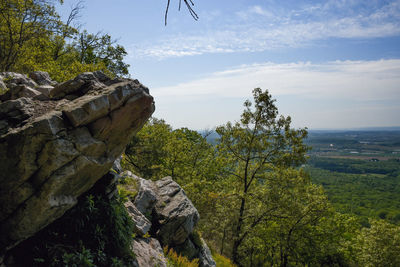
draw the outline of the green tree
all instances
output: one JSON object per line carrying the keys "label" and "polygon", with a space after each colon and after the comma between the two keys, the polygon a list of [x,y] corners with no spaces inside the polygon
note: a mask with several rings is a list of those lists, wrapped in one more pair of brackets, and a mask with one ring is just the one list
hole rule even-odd
{"label": "green tree", "polygon": [[83,8],[82,1],[73,7],[67,21],[63,22],[55,9],[55,3],[64,1],[48,0],[9,0],[0,2],[0,71],[12,71],[26,73],[37,70],[47,71],[53,79],[61,82],[72,78],[81,72],[101,70],[111,76],[128,76],[128,66],[123,60],[127,53],[123,47],[119,45],[107,34],[91,34],[84,30],[80,32],[75,28],[71,26],[78,17],[79,12]]}
{"label": "green tree", "polygon": [[168,155],[165,147],[168,142],[173,128],[170,125],[166,124],[164,120],[160,120],[152,117],[133,138],[126,148],[125,152],[124,161],[125,165],[124,166],[143,178],[156,180],[162,178],[165,159]]}
{"label": "green tree", "polygon": [[384,220],[379,220],[371,219],[370,222],[371,226],[368,228],[362,228],[354,239],[349,243],[350,247],[348,250],[354,252],[352,259],[356,261],[355,264],[359,266],[374,267],[383,267],[400,266],[400,227],[389,223]]}
{"label": "green tree", "polygon": [[275,101],[267,91],[263,91],[259,88],[253,89],[254,105],[248,100],[244,103],[245,109],[242,114],[240,122],[227,124],[216,129],[220,137],[218,149],[222,156],[231,159],[225,170],[230,175],[231,183],[237,196],[238,203],[237,214],[235,218],[235,230],[233,239],[232,256],[234,263],[240,264],[239,248],[252,229],[271,215],[277,210],[277,206],[264,205],[267,188],[262,185],[271,173],[277,170],[297,166],[306,160],[305,154],[308,148],[301,142],[307,135],[306,129],[295,130],[291,128],[291,117],[278,116],[278,110]]}
{"label": "green tree", "polygon": [[59,25],[60,19],[54,8],[52,1],[42,0],[9,0],[0,2],[0,71],[11,71],[20,57],[29,52],[26,48],[26,45],[38,38],[42,38],[51,34]]}
{"label": "green tree", "polygon": [[197,132],[186,128],[182,128],[173,130],[171,126],[167,124],[162,120],[152,118],[132,140],[126,149],[124,159],[125,167],[142,177],[155,180],[160,179],[166,176],[170,176],[183,187],[198,209],[202,213],[202,217],[206,219],[205,213],[209,212],[208,204],[209,204],[208,192],[212,192],[211,188],[216,186],[217,170],[221,164],[218,160],[213,146],[207,142],[206,138]]}
{"label": "green tree", "polygon": [[115,75],[120,76],[124,76],[128,75],[129,64],[124,63],[123,59],[127,54],[126,50],[120,45],[116,44],[116,41],[112,39],[109,34],[103,34],[99,32],[95,34],[91,34],[84,30],[76,37],[72,45],[73,49],[77,52],[78,59],[81,64],[96,64],[103,63],[109,72]]}

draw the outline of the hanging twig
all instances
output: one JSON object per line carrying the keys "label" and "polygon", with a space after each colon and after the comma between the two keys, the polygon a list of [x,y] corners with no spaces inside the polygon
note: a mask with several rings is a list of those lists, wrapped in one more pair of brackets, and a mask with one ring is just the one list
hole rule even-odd
{"label": "hanging twig", "polygon": [[[193,5],[194,7],[194,2],[191,0],[183,0],[188,9],[190,14],[193,18],[194,20],[198,20],[199,18],[197,14],[192,7]],[[165,25],[167,25],[167,20],[170,3],[170,0],[167,0],[167,5],[165,13]],[[178,9],[180,12],[181,8],[181,4],[182,0],[179,0],[179,5]]]}

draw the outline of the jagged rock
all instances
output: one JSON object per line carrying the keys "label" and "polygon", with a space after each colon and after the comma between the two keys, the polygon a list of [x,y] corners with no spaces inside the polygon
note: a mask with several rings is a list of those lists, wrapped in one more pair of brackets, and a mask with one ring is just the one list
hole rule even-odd
{"label": "jagged rock", "polygon": [[157,223],[159,226],[157,233],[162,244],[171,247],[179,245],[185,242],[188,237],[192,232],[200,217],[198,212],[181,187],[169,177],[166,177],[154,183],[157,187],[159,196],[154,210],[155,212]]}
{"label": "jagged rock", "polygon": [[141,178],[137,178],[138,184],[138,193],[134,201],[134,203],[138,210],[148,218],[150,219],[150,218],[152,211],[156,204],[158,196],[157,196],[155,184],[152,181]]}
{"label": "jagged rock", "polygon": [[34,71],[29,74],[29,77],[35,81],[38,85],[43,85],[41,86],[48,85],[53,86],[57,84],[57,82],[53,81],[50,77],[48,73],[43,71]]}
{"label": "jagged rock", "polygon": [[10,127],[17,127],[25,121],[30,118],[34,115],[34,103],[32,99],[26,98],[19,98],[19,99],[7,101],[0,105],[0,136],[8,131]]}
{"label": "jagged rock", "polygon": [[34,89],[38,91],[42,94],[47,97],[49,97],[51,91],[54,87],[50,85],[40,85],[38,86]]}
{"label": "jagged rock", "polygon": [[153,238],[149,238],[145,239],[141,238],[138,238],[133,241],[132,248],[133,252],[135,253],[137,262],[139,267],[150,267],[154,266],[163,267],[167,267],[167,261],[164,256],[163,251],[160,244],[158,240]]}
{"label": "jagged rock", "polygon": [[7,88],[12,89],[16,86],[21,85],[25,85],[29,87],[34,88],[37,86],[37,83],[31,79],[26,76],[27,75],[11,72],[2,72],[0,75],[1,76],[4,83],[6,84]]}
{"label": "jagged rock", "polygon": [[137,194],[134,200],[134,204],[138,210],[150,220],[151,220],[151,215],[154,208],[159,197],[157,193],[157,188],[155,184],[151,180],[147,180],[142,178],[135,175],[130,171],[125,171],[120,174],[122,178],[123,177],[128,177],[134,179],[137,183]]}
{"label": "jagged rock", "polygon": [[0,100],[5,101],[10,100],[14,100],[22,97],[33,98],[38,97],[42,94],[40,92],[24,84],[20,85],[17,85],[13,86],[13,88],[9,90],[4,94],[0,96]]}
{"label": "jagged rock", "polygon": [[135,232],[141,236],[144,236],[149,231],[151,227],[151,223],[150,222],[134,205],[131,201],[128,201],[124,203],[128,213],[132,219],[134,223]]}
{"label": "jagged rock", "polygon": [[210,250],[207,245],[205,241],[201,238],[202,245],[199,249],[199,256],[198,254],[199,262],[199,266],[202,267],[215,267],[216,265],[216,263],[212,257],[211,251]]}
{"label": "jagged rock", "polygon": [[123,173],[123,170],[121,166],[121,164],[122,156],[118,157],[114,162],[113,167],[112,165],[112,169],[118,176],[122,171]]}
{"label": "jagged rock", "polygon": [[[72,101],[51,99],[43,102],[38,99],[21,98],[0,103],[0,234],[0,250],[8,249],[35,233],[59,217],[76,203],[77,197],[91,188],[96,181],[108,172],[116,158],[120,156],[126,145],[154,111],[153,98],[148,94],[148,90],[136,80],[127,80],[117,83],[98,72],[80,75],[72,81],[79,83],[80,96]],[[7,86],[11,84],[31,86],[37,84],[23,75],[16,74],[8,75]],[[64,91],[58,86],[56,98],[70,94],[70,87]]]}
{"label": "jagged rock", "polygon": [[[86,72],[79,75],[75,78],[71,80],[56,85],[51,91],[49,96],[52,98],[57,99],[70,95],[69,99],[70,98],[76,98],[86,93],[91,90],[97,90],[103,88],[107,85],[113,83],[108,77],[98,70],[97,72]],[[132,81],[130,82],[135,82],[138,80]],[[119,80],[122,82],[123,80]]]}

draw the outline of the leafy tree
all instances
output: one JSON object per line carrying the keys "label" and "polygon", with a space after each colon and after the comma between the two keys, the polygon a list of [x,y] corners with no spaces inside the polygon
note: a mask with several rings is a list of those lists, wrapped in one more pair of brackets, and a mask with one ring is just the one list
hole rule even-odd
{"label": "leafy tree", "polygon": [[389,223],[383,220],[370,220],[371,228],[362,228],[357,235],[349,244],[350,246],[349,251],[353,251],[354,255],[353,259],[358,266],[374,267],[387,266],[400,266],[400,227]]}
{"label": "leafy tree", "polygon": [[123,59],[127,54],[126,50],[120,45],[115,45],[116,41],[111,39],[111,36],[107,34],[101,34],[100,32],[96,34],[90,34],[85,30],[75,38],[75,42],[73,42],[72,46],[78,54],[78,59],[81,64],[94,64],[103,63],[109,72],[119,76],[124,76],[128,74],[128,69],[129,65],[123,62]]}
{"label": "leafy tree", "polygon": [[26,48],[26,44],[32,42],[36,39],[46,37],[52,33],[59,25],[60,20],[58,15],[55,11],[54,5],[52,5],[52,1],[42,0],[9,0],[0,2],[0,71],[11,71],[20,57],[29,52]]}
{"label": "leafy tree", "polygon": [[64,1],[48,0],[11,0],[0,2],[0,71],[13,71],[27,73],[37,70],[47,71],[52,78],[60,82],[72,78],[81,72],[101,70],[111,76],[127,76],[129,64],[122,62],[127,53],[123,47],[119,45],[107,34],[91,34],[84,30],[80,33],[77,28],[72,27],[73,22],[78,18],[80,11],[83,7],[82,2],[73,7],[67,21],[63,22],[57,13],[53,4]]}
{"label": "leafy tree", "polygon": [[205,215],[213,211],[208,206],[210,203],[209,192],[215,192],[210,188],[219,188],[216,184],[217,173],[221,165],[221,160],[217,159],[213,146],[207,142],[206,138],[197,132],[186,128],[177,129],[173,130],[171,126],[167,124],[162,120],[152,118],[132,140],[126,149],[124,158],[125,168],[131,169],[134,173],[145,178],[155,180],[160,179],[166,176],[170,176],[182,186],[196,206],[204,219],[208,217]]}
{"label": "leafy tree", "polygon": [[235,230],[233,238],[232,257],[235,264],[240,264],[239,248],[252,229],[269,217],[277,210],[277,206],[265,205],[267,194],[269,188],[262,186],[265,181],[270,178],[271,174],[277,170],[296,166],[304,162],[307,148],[301,141],[307,136],[307,131],[303,129],[297,130],[290,128],[291,117],[278,116],[278,110],[274,103],[275,101],[267,91],[263,91],[259,88],[253,89],[254,105],[248,100],[244,103],[245,109],[239,122],[233,124],[229,123],[216,129],[220,137],[218,148],[220,155],[229,159],[229,163],[224,170],[230,176],[231,184],[237,197],[238,203],[235,219]]}
{"label": "leafy tree", "polygon": [[171,125],[166,124],[164,120],[160,120],[152,117],[133,138],[126,148],[124,159],[125,167],[131,170],[140,176],[147,179],[158,179],[162,178],[163,167],[165,158],[168,156],[165,147],[169,139],[172,129]]}

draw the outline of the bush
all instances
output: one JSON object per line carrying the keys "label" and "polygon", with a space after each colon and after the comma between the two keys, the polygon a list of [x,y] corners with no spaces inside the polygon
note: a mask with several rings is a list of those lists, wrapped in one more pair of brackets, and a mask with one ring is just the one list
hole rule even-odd
{"label": "bush", "polygon": [[198,261],[200,260],[196,259],[195,259],[191,261],[187,259],[187,258],[176,253],[172,248],[164,247],[164,253],[166,256],[168,261],[167,266],[170,267],[197,267],[199,266]]}
{"label": "bush", "polygon": [[126,210],[122,202],[118,200],[110,200],[104,197],[90,195],[86,195],[80,199],[77,205],[66,213],[64,216],[31,238],[24,242],[14,250],[13,254],[17,262],[17,266],[125,266],[131,266],[134,260],[134,255],[131,249],[131,244],[133,237],[133,223]]}
{"label": "bush", "polygon": [[215,259],[216,265],[218,267],[237,267],[229,259],[217,253],[214,253],[213,256],[214,261]]}

